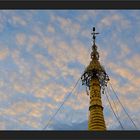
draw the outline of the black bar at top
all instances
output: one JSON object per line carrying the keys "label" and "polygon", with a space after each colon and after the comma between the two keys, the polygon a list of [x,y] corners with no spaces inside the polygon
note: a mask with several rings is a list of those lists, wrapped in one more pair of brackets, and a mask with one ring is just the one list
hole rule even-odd
{"label": "black bar at top", "polygon": [[27,0],[21,1],[23,0],[12,1],[14,0],[4,0],[2,1],[0,0],[0,9],[140,9],[140,0],[135,1],[133,0],[111,0],[91,0],[74,0],[68,1],[70,0],[61,0],[63,1],[55,0],[48,0],[50,1],[44,0]]}

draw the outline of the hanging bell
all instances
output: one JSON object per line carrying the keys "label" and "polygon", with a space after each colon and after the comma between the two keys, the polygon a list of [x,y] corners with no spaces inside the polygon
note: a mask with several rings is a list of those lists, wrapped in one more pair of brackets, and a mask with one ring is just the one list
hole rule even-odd
{"label": "hanging bell", "polygon": [[89,93],[86,86],[86,92],[89,97]]}

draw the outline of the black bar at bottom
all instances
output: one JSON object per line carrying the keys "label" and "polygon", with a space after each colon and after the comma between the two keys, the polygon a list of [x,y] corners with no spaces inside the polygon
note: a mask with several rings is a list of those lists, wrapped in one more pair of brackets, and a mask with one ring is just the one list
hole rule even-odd
{"label": "black bar at bottom", "polygon": [[34,140],[53,140],[57,139],[72,140],[95,140],[93,139],[100,140],[134,140],[139,140],[140,138],[140,131],[104,131],[100,132],[88,131],[0,131],[0,139],[4,140],[5,139],[13,140],[17,139],[20,140],[20,139],[24,140],[28,139],[29,140],[33,139]]}

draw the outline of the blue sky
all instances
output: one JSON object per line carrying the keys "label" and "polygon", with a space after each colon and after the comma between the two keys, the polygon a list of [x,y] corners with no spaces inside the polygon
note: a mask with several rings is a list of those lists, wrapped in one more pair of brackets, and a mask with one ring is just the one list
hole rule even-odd
{"label": "blue sky", "polygon": [[[1,10],[0,13],[0,130],[42,130],[50,118],[56,111],[81,75],[85,68],[89,64],[92,42],[91,32],[94,25],[99,34],[96,40],[100,57],[100,62],[105,68],[110,78],[110,81],[112,85],[129,114],[138,127],[140,124],[140,112],[139,108],[140,102],[140,90],[139,86],[140,80],[140,26],[140,11],[136,10],[11,10]],[[77,129],[87,130],[87,126],[89,101],[89,96],[86,95],[85,87],[79,82],[75,93],[71,95],[68,101],[64,105],[48,127],[47,130],[58,130],[63,129],[72,130],[70,129],[79,130]],[[106,125],[108,130],[113,130],[120,129],[119,125],[111,111],[105,95],[102,95]],[[111,91],[110,94],[116,103],[119,116],[122,123],[126,129],[135,129],[125,114]]]}

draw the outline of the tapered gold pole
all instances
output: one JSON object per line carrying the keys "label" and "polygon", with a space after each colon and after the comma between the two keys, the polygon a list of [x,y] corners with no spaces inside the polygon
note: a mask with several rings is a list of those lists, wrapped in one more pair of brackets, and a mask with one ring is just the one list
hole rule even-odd
{"label": "tapered gold pole", "polygon": [[100,84],[98,79],[97,78],[93,78],[90,82],[90,103],[89,110],[90,112],[88,124],[88,130],[98,131],[99,129],[99,131],[102,130],[106,130],[106,127],[104,119],[103,110],[101,98],[100,88]]}

